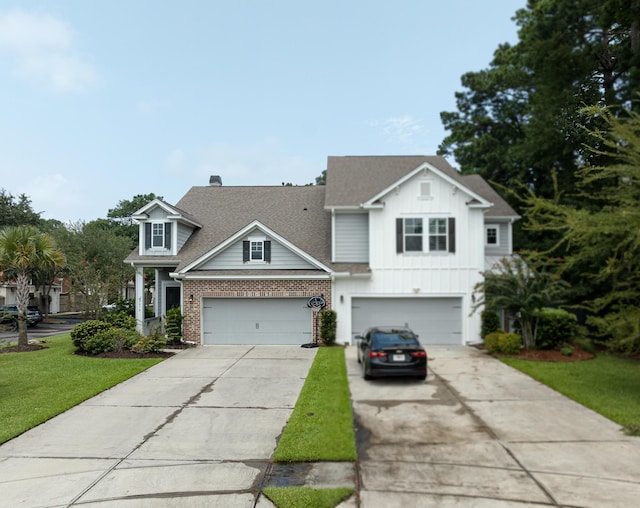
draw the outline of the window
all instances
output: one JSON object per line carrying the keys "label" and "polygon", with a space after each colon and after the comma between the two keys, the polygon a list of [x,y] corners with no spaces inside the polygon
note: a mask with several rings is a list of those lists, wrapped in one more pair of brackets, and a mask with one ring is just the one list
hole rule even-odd
{"label": "window", "polygon": [[271,241],[267,240],[249,238],[251,239],[243,241],[243,262],[248,263],[252,262],[257,263],[263,262],[267,263],[271,263]]}
{"label": "window", "polygon": [[[455,253],[455,218],[439,218],[426,219],[418,218],[400,218],[396,219],[396,249],[397,253],[410,252],[444,252]],[[423,222],[427,222],[426,244],[424,239],[425,234],[423,227]]]}
{"label": "window", "polygon": [[152,226],[152,247],[164,247],[164,223],[153,223]]}
{"label": "window", "polygon": [[485,244],[488,246],[499,246],[499,227],[496,225],[485,225]]}
{"label": "window", "polygon": [[170,222],[147,222],[145,225],[145,249],[160,249],[169,250],[172,246],[172,239],[171,234],[172,228]]}
{"label": "window", "polygon": [[429,219],[429,252],[440,251],[447,252],[447,241],[448,237],[447,228],[447,220],[443,218],[439,218],[435,219]]}
{"label": "window", "polygon": [[263,261],[263,241],[250,241],[251,251],[251,261]]}
{"label": "window", "polygon": [[404,220],[404,250],[408,252],[413,251],[422,252],[423,248],[422,237],[423,232],[422,227],[422,218],[409,218]]}

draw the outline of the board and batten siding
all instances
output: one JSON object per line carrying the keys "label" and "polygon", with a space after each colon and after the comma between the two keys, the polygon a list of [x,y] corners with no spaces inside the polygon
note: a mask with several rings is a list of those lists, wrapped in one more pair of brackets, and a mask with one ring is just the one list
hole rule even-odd
{"label": "board and batten siding", "polygon": [[304,260],[281,244],[265,236],[265,240],[271,240],[271,263],[261,262],[243,262],[243,240],[247,240],[255,235],[249,235],[241,240],[236,242],[199,267],[200,270],[220,270],[249,269],[315,269],[316,267]]}
{"label": "board and batten siding", "polygon": [[342,213],[334,215],[334,261],[342,263],[364,263],[369,261],[369,218],[368,213],[362,213],[358,214],[350,213]]}

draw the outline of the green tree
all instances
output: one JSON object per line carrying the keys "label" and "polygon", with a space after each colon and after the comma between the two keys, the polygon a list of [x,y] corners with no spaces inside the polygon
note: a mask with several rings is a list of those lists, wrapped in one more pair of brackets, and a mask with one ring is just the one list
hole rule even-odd
{"label": "green tree", "polygon": [[97,219],[103,221],[112,227],[114,232],[118,235],[128,238],[132,249],[137,245],[138,235],[138,227],[132,216],[136,211],[155,199],[163,200],[163,196],[158,196],[153,193],[135,195],[131,200],[120,200],[114,208],[110,209],[107,214],[107,219]]}
{"label": "green tree", "polygon": [[52,233],[67,255],[68,262],[65,275],[71,279],[71,291],[80,301],[83,312],[93,316],[99,313],[103,304],[120,297],[121,291],[134,276],[133,269],[124,263],[124,259],[131,251],[131,242],[128,237],[118,235],[111,224],[102,218],[88,223],[80,222],[71,224]]}
{"label": "green tree", "polygon": [[521,328],[524,345],[528,349],[535,348],[538,322],[543,308],[558,302],[567,287],[567,283],[562,280],[557,270],[557,263],[553,260],[540,255],[534,252],[524,252],[512,258],[503,258],[493,270],[484,272],[484,280],[476,286],[475,293],[479,295],[473,310],[484,308],[491,310],[506,310],[517,319]]}
{"label": "green tree", "polygon": [[33,226],[12,226],[0,230],[0,270],[15,279],[17,288],[16,294],[18,313],[18,328],[19,332],[18,345],[24,347],[28,346],[27,327],[27,308],[29,300],[30,277],[35,271],[45,269],[52,269],[63,266],[65,262],[64,254],[55,245],[51,237],[42,233]]}
{"label": "green tree", "polygon": [[586,148],[600,160],[606,160],[608,165],[586,164],[577,172],[578,186],[573,193],[561,192],[559,185],[553,198],[545,198],[530,192],[525,199],[525,228],[544,233],[552,233],[561,238],[550,252],[567,251],[564,267],[565,273],[576,273],[598,291],[591,291],[584,304],[593,314],[591,322],[602,337],[612,337],[611,345],[616,349],[628,352],[640,352],[640,229],[640,113],[629,109],[613,112],[611,108],[591,107],[585,112],[602,120],[609,128],[590,130],[593,142]]}
{"label": "green tree", "polygon": [[0,188],[0,227],[11,226],[38,226],[41,220],[40,213],[35,212],[32,208],[30,199],[24,194],[20,194],[17,198],[2,188]]}
{"label": "green tree", "polygon": [[[517,44],[503,44],[496,51],[488,69],[463,75],[462,84],[465,90],[456,94],[457,111],[440,113],[443,125],[450,132],[439,147],[439,154],[454,156],[463,173],[479,173],[486,179],[509,188],[524,185],[545,197],[553,197],[554,187],[550,172],[554,170],[560,187],[566,189],[575,186],[575,167],[587,158],[596,156],[583,150],[588,137],[582,125],[599,128],[601,119],[583,114],[584,105],[612,105],[629,103],[640,86],[640,62],[638,22],[640,18],[640,3],[636,0],[613,0],[606,2],[594,2],[590,0],[529,0],[526,7],[516,12],[514,19],[519,28]],[[541,238],[529,234],[527,246],[539,245]]]}

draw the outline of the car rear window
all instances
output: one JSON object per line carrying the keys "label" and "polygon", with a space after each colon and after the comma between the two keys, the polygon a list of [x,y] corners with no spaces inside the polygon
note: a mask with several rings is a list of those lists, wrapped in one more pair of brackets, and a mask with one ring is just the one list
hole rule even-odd
{"label": "car rear window", "polygon": [[373,334],[372,339],[374,347],[378,347],[382,348],[387,347],[392,347],[398,345],[416,345],[419,343],[413,333],[400,331],[396,333],[376,332]]}

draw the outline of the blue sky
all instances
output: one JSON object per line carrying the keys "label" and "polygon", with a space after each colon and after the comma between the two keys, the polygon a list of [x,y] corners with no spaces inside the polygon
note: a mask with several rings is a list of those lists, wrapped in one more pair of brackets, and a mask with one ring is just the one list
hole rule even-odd
{"label": "blue sky", "polygon": [[0,187],[14,195],[26,194],[43,217],[66,221],[88,221],[102,217],[121,200],[152,192],[173,204],[193,185],[206,185],[211,174],[221,175],[224,185],[280,185],[283,181],[302,185],[312,182],[326,167],[326,156],[433,154],[445,135],[438,113],[455,110],[454,92],[461,90],[460,75],[487,67],[498,44],[517,41],[517,28],[511,17],[527,0],[413,0],[231,1],[98,0],[0,1]]}

